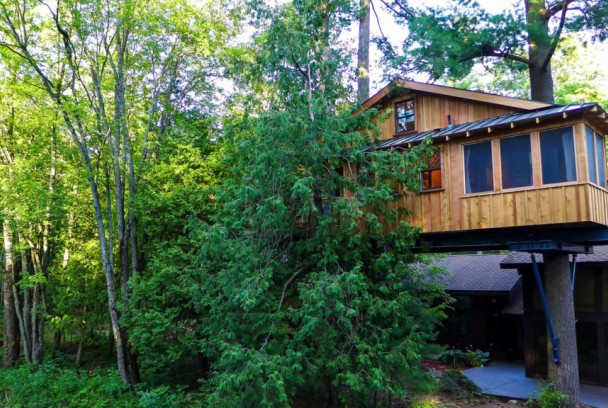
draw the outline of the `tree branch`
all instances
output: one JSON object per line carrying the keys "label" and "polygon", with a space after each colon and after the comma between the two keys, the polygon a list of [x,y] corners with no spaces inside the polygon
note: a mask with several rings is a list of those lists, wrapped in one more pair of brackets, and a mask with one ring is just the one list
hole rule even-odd
{"label": "tree branch", "polygon": [[467,55],[460,58],[458,62],[463,62],[482,57],[492,57],[519,62],[529,65],[532,63],[530,59],[508,52],[503,52],[492,49],[482,49],[478,51],[473,52]]}
{"label": "tree branch", "polygon": [[[307,266],[303,266],[296,270],[285,283],[282,292],[279,304],[277,309],[275,313],[277,313],[281,310],[285,297],[286,292],[288,287],[291,283],[299,274],[305,270]],[[264,350],[267,345],[272,333],[270,331],[260,349],[260,352],[264,351]],[[276,317],[276,315],[272,322],[271,329],[274,325]]]}
{"label": "tree branch", "polygon": [[547,9],[545,13],[543,13],[546,20],[548,20],[559,12],[563,10],[567,10],[568,5],[572,3],[574,1],[572,0],[566,0],[559,2]]}
{"label": "tree branch", "polygon": [[384,0],[380,0],[382,4],[395,14],[397,16],[402,17],[406,19],[410,19],[415,17],[414,13],[409,9],[403,5],[398,1],[395,1],[396,6],[397,4],[398,9],[395,8],[388,3],[388,1]]}
{"label": "tree branch", "polygon": [[561,15],[558,29],[557,30],[553,37],[551,45],[543,62],[541,66],[541,70],[545,70],[550,62],[551,59],[555,51],[562,33],[565,22],[567,11],[567,7],[571,0],[563,1],[562,4]]}

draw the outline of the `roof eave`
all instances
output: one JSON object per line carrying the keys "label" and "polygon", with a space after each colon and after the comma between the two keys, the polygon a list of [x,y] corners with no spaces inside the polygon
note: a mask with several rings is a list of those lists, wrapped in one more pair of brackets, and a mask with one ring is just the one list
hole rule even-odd
{"label": "roof eave", "polygon": [[553,106],[547,103],[536,101],[498,95],[477,91],[473,91],[450,87],[439,85],[429,84],[399,79],[395,79],[367,100],[362,105],[363,109],[367,109],[375,105],[384,99],[392,96],[392,91],[399,89],[406,89],[415,91],[454,97],[462,99],[471,100],[499,105],[525,110],[531,110]]}

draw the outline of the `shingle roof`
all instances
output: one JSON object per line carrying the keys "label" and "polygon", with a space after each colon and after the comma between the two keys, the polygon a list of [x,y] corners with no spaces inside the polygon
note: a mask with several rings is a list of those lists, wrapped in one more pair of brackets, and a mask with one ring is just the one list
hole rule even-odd
{"label": "shingle roof", "polygon": [[479,255],[451,255],[438,262],[438,266],[444,267],[452,273],[448,275],[442,280],[449,292],[510,292],[519,279],[518,273],[516,269],[501,269],[500,261],[506,256],[503,254],[483,254]]}
{"label": "shingle roof", "polygon": [[[512,252],[503,259],[500,263],[501,267],[507,270],[521,266],[531,264],[531,258],[529,253],[523,252]],[[608,263],[608,246],[603,245],[601,246],[593,246],[594,252],[595,253],[586,255],[582,254],[577,256],[577,263]],[[543,263],[543,258],[542,254],[535,254],[535,256],[537,263]]]}
{"label": "shingle roof", "polygon": [[563,106],[552,106],[547,108],[543,108],[528,112],[518,113],[513,113],[491,118],[450,126],[444,128],[411,134],[380,141],[367,146],[363,151],[378,150],[384,150],[392,148],[407,147],[408,144],[420,142],[430,138],[435,139],[450,137],[460,137],[483,131],[487,133],[487,129],[506,128],[516,125],[535,122],[539,120],[561,117],[565,114],[572,114],[584,112],[595,111],[606,114],[600,106],[596,103],[585,103],[583,104],[574,104]]}

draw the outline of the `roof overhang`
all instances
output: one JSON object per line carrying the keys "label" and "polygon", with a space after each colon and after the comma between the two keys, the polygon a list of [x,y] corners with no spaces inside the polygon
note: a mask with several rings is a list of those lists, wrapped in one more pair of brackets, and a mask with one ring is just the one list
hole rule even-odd
{"label": "roof overhang", "polygon": [[524,110],[532,110],[553,106],[548,103],[511,97],[503,96],[477,91],[473,91],[444,86],[417,82],[400,79],[395,79],[362,104],[363,108],[367,109],[379,103],[387,98],[392,98],[398,96],[407,90],[440,95],[464,99],[474,101],[499,105]]}
{"label": "roof overhang", "polygon": [[583,115],[606,134],[608,134],[608,114],[596,103],[586,103],[563,106],[553,106],[528,112],[513,113],[509,114],[429,131],[416,133],[379,141],[366,147],[366,150],[381,150],[407,148],[430,138],[436,141],[448,141],[454,138],[494,134],[499,131],[511,129],[525,125],[536,125],[550,121],[570,118],[574,115]]}

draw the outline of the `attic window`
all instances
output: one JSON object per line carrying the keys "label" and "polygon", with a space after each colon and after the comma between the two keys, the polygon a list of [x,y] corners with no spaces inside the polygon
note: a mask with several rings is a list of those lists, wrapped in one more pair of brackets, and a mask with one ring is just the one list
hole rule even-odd
{"label": "attic window", "polygon": [[421,172],[421,190],[426,190],[437,189],[442,187],[441,171],[441,160],[440,149],[435,149],[433,155],[427,159],[427,164],[426,169]]}
{"label": "attic window", "polygon": [[396,129],[396,133],[401,133],[413,131],[416,129],[415,124],[415,118],[414,99],[412,98],[401,101],[395,103],[395,111]]}

